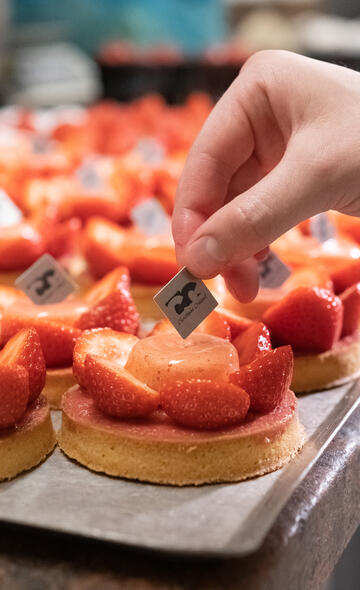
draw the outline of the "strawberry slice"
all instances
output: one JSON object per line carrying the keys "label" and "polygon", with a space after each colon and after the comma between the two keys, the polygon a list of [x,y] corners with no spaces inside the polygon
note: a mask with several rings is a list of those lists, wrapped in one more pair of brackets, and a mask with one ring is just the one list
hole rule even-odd
{"label": "strawberry slice", "polygon": [[238,335],[246,330],[253,324],[253,320],[248,319],[250,318],[243,317],[234,312],[233,312],[222,307],[218,307],[215,311],[219,315],[227,322],[230,328],[231,336],[231,341],[233,341]]}
{"label": "strawberry slice", "polygon": [[76,338],[81,335],[81,330],[61,323],[42,318],[34,317],[23,315],[19,312],[10,313],[8,310],[2,321],[2,343],[5,343],[13,336],[23,328],[35,328],[38,334],[47,367],[55,367],[68,366],[72,364],[72,360],[73,350]]}
{"label": "strawberry slice", "polygon": [[161,408],[177,423],[195,429],[217,429],[241,423],[246,417],[250,403],[249,395],[241,388],[231,383],[201,379],[190,379],[182,381],[176,381],[167,385],[160,393]]}
{"label": "strawberry slice", "polygon": [[222,314],[215,310],[213,310],[198,327],[195,331],[199,333],[204,333],[231,341],[231,330],[229,324]]}
{"label": "strawberry slice", "polygon": [[42,236],[32,223],[24,222],[12,226],[2,227],[0,235],[0,270],[10,271],[13,270],[21,270],[26,268],[36,261],[45,251],[46,246]]}
{"label": "strawberry slice", "polygon": [[146,385],[136,378],[128,371],[115,362],[96,356],[88,354],[85,361],[85,372],[87,389],[92,396],[97,407],[105,414],[119,418],[146,416],[158,408],[160,396],[157,392]]}
{"label": "strawberry slice", "polygon": [[335,293],[340,293],[347,289],[351,286],[360,281],[360,259],[356,259],[351,261],[337,269],[334,269],[331,276],[334,286]]}
{"label": "strawberry slice", "polygon": [[99,328],[97,329],[84,331],[81,336],[77,339],[74,349],[73,360],[73,374],[78,383],[85,388],[86,377],[85,379],[85,361],[88,354],[100,356],[103,358],[111,360],[120,366],[125,366],[132,348],[138,340],[137,336],[114,331],[109,328]]}
{"label": "strawberry slice", "polygon": [[238,335],[233,342],[233,344],[238,351],[239,359],[239,366],[244,365],[249,363],[266,352],[267,351],[272,349],[269,330],[262,322],[256,322],[244,332]]}
{"label": "strawberry slice", "polygon": [[343,308],[341,300],[330,291],[314,287],[299,287],[290,293],[279,302],[271,306],[263,315],[263,320],[269,329],[272,337],[277,344],[291,344],[295,351],[319,353],[330,349],[339,339],[341,333],[343,318]]}
{"label": "strawberry slice", "polygon": [[132,229],[122,228],[110,221],[93,217],[87,224],[84,231],[84,254],[87,260],[90,270],[94,276],[99,277],[119,266],[124,265],[128,267],[133,280],[155,285],[167,283],[178,270],[173,246],[156,239],[146,237]]}
{"label": "strawberry slice", "polygon": [[341,336],[344,337],[350,335],[359,330],[360,326],[360,283],[357,284],[349,288],[340,295],[340,298],[343,304],[344,312],[342,333]]}
{"label": "strawberry slice", "polygon": [[[200,325],[195,329],[194,333],[198,333],[207,334],[228,340],[231,340],[231,334],[230,327],[228,323],[221,314],[218,314],[217,310],[210,313]],[[161,333],[177,333],[171,322],[167,318],[163,318],[156,323],[149,335],[150,336]]]}
{"label": "strawberry slice", "polygon": [[84,301],[89,304],[93,304],[98,302],[106,296],[116,290],[130,289],[130,278],[128,268],[121,266],[116,268],[111,272],[107,274],[92,287],[87,292],[83,298]]}
{"label": "strawberry slice", "polygon": [[289,388],[292,380],[294,360],[292,350],[290,346],[282,346],[280,348],[266,352],[262,355],[230,375],[230,382],[244,389],[250,395],[250,406],[251,410],[259,412],[270,412],[278,405]]}
{"label": "strawberry slice", "polygon": [[23,329],[10,339],[0,353],[0,363],[4,365],[11,365],[15,364],[23,367],[28,371],[29,385],[29,401],[30,403],[38,397],[44,387],[46,378],[46,370],[45,361],[38,334],[34,328]]}
{"label": "strawberry slice", "polygon": [[0,364],[0,429],[13,426],[24,416],[29,400],[29,379],[27,370],[23,367],[18,365],[4,365]]}
{"label": "strawberry slice", "polygon": [[82,330],[100,327],[109,327],[113,329],[131,334],[135,334],[138,330],[139,326],[139,316],[134,302],[129,291],[125,289],[118,291],[114,291],[90,307],[87,311],[83,313],[77,321],[75,326]]}

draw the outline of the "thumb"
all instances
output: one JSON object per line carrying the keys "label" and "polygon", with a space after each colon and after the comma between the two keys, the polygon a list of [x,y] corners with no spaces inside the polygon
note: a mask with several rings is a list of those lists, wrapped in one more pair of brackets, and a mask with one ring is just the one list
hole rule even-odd
{"label": "thumb", "polygon": [[266,247],[283,233],[301,221],[328,208],[324,198],[327,193],[321,189],[323,175],[320,169],[312,165],[302,165],[297,161],[284,157],[272,171],[250,189],[235,198],[212,215],[198,228],[185,248],[184,261],[189,270],[201,278],[209,278],[225,272],[229,268],[234,269],[239,264]]}

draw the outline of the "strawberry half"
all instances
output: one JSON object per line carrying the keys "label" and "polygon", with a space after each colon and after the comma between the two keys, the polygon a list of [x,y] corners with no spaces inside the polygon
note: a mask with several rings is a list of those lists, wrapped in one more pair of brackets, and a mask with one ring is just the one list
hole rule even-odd
{"label": "strawberry half", "polygon": [[230,328],[231,338],[231,342],[240,334],[249,328],[253,324],[253,320],[248,319],[250,318],[243,317],[233,312],[219,306],[215,311],[221,317],[226,321]]}
{"label": "strawberry half", "polygon": [[350,261],[339,268],[334,270],[331,274],[331,276],[334,286],[335,293],[340,293],[347,289],[351,286],[360,281],[360,259],[356,259],[351,261]]}
{"label": "strawberry half", "polygon": [[251,410],[259,412],[270,412],[279,404],[289,388],[292,380],[294,360],[292,350],[290,346],[283,346],[275,350],[270,350],[254,360],[249,364],[240,368],[239,370],[230,375],[230,382],[244,389],[250,395],[250,406]]}
{"label": "strawberry half", "polygon": [[269,330],[262,322],[256,322],[244,332],[238,335],[232,343],[238,351],[239,359],[239,366],[244,365],[249,363],[259,356],[261,356],[265,352],[272,349]]}
{"label": "strawberry half", "polygon": [[114,269],[114,270],[107,274],[92,287],[88,290],[83,299],[86,303],[91,304],[97,303],[106,296],[116,290],[130,289],[130,277],[128,269],[123,266],[121,266]]}
{"label": "strawberry half", "polygon": [[23,367],[18,365],[4,365],[0,364],[0,429],[10,427],[16,424],[25,414],[29,399],[29,379],[27,370]]}
{"label": "strawberry half", "polygon": [[13,313],[8,312],[3,316],[2,323],[2,331],[1,338],[3,345],[12,337],[23,328],[35,328],[38,334],[47,367],[53,367],[70,366],[72,362],[73,351],[76,339],[81,335],[81,330],[67,325],[46,319],[22,315],[20,311]]}
{"label": "strawberry half", "polygon": [[350,335],[359,330],[360,326],[360,283],[357,284],[349,288],[340,295],[340,298],[343,304],[344,312],[342,332],[341,336],[344,337]]}
{"label": "strawberry half", "polygon": [[299,287],[290,293],[279,302],[271,306],[263,315],[263,321],[270,330],[271,336],[277,344],[291,344],[295,351],[319,353],[330,349],[339,339],[341,333],[343,318],[343,308],[341,300],[330,291],[314,287]]}
{"label": "strawberry half", "polygon": [[109,327],[113,329],[131,334],[135,334],[138,330],[139,326],[139,316],[134,302],[130,293],[127,289],[114,291],[91,306],[88,311],[84,312],[77,321],[76,326],[82,330],[103,327]]}
{"label": "strawberry half", "polygon": [[0,270],[21,270],[26,268],[36,261],[45,251],[46,245],[42,236],[32,224],[27,222],[23,222],[16,225],[1,228],[0,243]]}
{"label": "strawberry half", "polygon": [[160,394],[161,407],[176,423],[195,429],[216,429],[239,424],[245,419],[250,405],[249,395],[241,388],[231,383],[200,379],[190,379],[182,381],[176,381],[168,385]]}
{"label": "strawberry half", "polygon": [[46,368],[45,361],[38,334],[34,328],[24,328],[10,339],[0,353],[0,363],[4,365],[11,365],[15,364],[23,367],[28,371],[29,383],[29,403],[33,402],[39,395],[44,387],[46,378]]}
{"label": "strawberry half", "polygon": [[101,356],[102,358],[110,360],[120,366],[125,366],[132,348],[138,340],[136,336],[120,332],[114,331],[109,328],[99,328],[97,329],[84,331],[81,336],[77,339],[74,349],[73,360],[73,373],[76,380],[82,387],[86,388],[85,361],[88,354]]}
{"label": "strawberry half", "polygon": [[146,416],[158,408],[160,397],[158,393],[140,381],[125,369],[114,362],[97,356],[87,355],[85,362],[86,383],[88,392],[92,395],[95,405],[105,414],[119,418]]}

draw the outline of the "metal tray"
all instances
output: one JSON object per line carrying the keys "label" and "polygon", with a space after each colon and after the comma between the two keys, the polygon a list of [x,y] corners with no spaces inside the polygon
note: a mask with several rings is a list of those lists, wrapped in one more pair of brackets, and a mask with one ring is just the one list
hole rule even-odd
{"label": "metal tray", "polygon": [[301,397],[299,401],[300,416],[309,440],[297,458],[281,470],[264,476],[240,483],[178,488],[140,483],[113,478],[94,473],[67,459],[58,449],[39,467],[9,482],[0,484],[0,521],[7,524],[14,523],[142,548],[198,556],[235,557],[253,552],[260,546],[266,534],[293,491],[329,443],[340,427],[360,402],[360,382]]}

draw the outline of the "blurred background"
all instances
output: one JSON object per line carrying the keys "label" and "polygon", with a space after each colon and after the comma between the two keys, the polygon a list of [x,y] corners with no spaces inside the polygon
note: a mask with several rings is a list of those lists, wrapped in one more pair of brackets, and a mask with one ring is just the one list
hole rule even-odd
{"label": "blurred background", "polygon": [[102,96],[127,100],[151,91],[160,91],[170,103],[181,102],[191,90],[205,90],[217,98],[225,89],[249,54],[259,49],[282,48],[341,63],[357,69],[360,63],[360,3],[355,0],[173,0],[63,0],[59,2],[48,0],[0,0],[1,102],[43,106],[67,102],[89,103]]}
{"label": "blurred background", "polygon": [[[156,91],[170,104],[182,103],[192,91],[204,91],[216,100],[231,82],[248,56],[259,49],[282,48],[360,69],[360,0],[67,0],[0,0],[0,102],[9,117],[9,105],[38,109],[66,104],[89,105],[103,98],[128,101]],[[344,555],[329,585],[329,589],[355,590],[360,587],[359,561],[360,539],[359,533]],[[66,116],[77,116],[75,111]]]}

